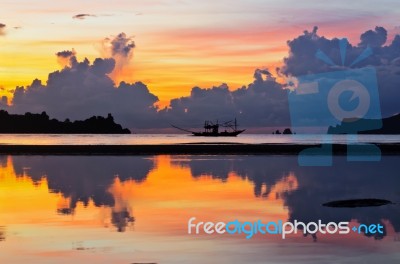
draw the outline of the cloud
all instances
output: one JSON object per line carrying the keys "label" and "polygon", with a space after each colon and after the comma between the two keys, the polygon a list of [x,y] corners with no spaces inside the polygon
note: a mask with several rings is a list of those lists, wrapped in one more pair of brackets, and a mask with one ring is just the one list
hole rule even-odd
{"label": "cloud", "polygon": [[84,20],[91,17],[93,18],[100,17],[105,17],[114,16],[114,14],[92,14],[86,13],[83,13],[75,15],[71,18],[79,20]]}
{"label": "cloud", "polygon": [[131,58],[133,54],[133,50],[135,47],[135,43],[132,37],[127,36],[124,32],[122,32],[118,34],[119,35],[104,38],[102,42],[101,53],[102,51],[103,56],[110,57],[117,57],[119,56],[125,58]]}
{"label": "cloud", "polygon": [[[140,82],[132,83],[122,82],[117,86],[110,76],[114,71],[117,63],[114,58],[97,58],[92,63],[87,59],[78,62],[75,50],[65,50],[56,53],[58,59],[62,59],[66,62],[63,69],[49,73],[46,85],[36,78],[28,87],[17,87],[13,95],[12,104],[8,107],[10,112],[17,113],[24,113],[28,111],[38,113],[45,111],[51,116],[61,120],[66,118],[79,119],[94,115],[104,115],[112,113],[116,121],[130,128],[168,128],[171,123],[187,125],[195,123],[197,127],[203,123],[205,119],[218,119],[226,121],[237,117],[241,125],[248,127],[288,125],[287,99],[286,92],[267,69],[257,69],[254,74],[254,81],[247,86],[231,91],[226,84],[210,88],[194,87],[189,96],[173,99],[169,108],[160,110],[154,105],[159,99],[149,91],[146,85]],[[124,44],[117,48],[115,52],[125,56],[129,56],[123,46],[128,46]],[[118,40],[126,38],[121,35]]]}
{"label": "cloud", "polygon": [[[58,119],[79,119],[86,118],[93,115],[105,115],[110,112],[114,115],[116,122],[128,125],[132,128],[148,128],[153,126],[157,117],[157,108],[153,105],[159,100],[156,96],[150,93],[146,85],[140,82],[132,83],[121,82],[117,87],[108,75],[114,70],[116,62],[113,58],[102,59],[98,58],[91,64],[87,58],[80,62],[75,57],[71,55],[69,64],[65,66],[62,70],[49,73],[46,85],[37,79],[32,82],[32,84],[26,87],[16,87],[11,105],[8,110],[15,113],[36,112],[46,111],[49,115]],[[69,51],[64,51],[59,54],[68,55]]]}
{"label": "cloud", "polygon": [[205,119],[226,121],[234,118],[238,118],[240,124],[246,127],[256,127],[285,126],[289,125],[289,120],[287,94],[283,88],[270,73],[267,69],[256,69],[254,75],[255,80],[251,84],[230,92],[228,85],[224,84],[210,88],[202,88],[196,87],[192,88],[190,96],[173,99],[170,103],[170,107],[160,111],[161,117],[177,124],[192,124],[198,126],[203,123]]}
{"label": "cloud", "polygon": [[122,32],[116,36],[112,37],[105,38],[102,43],[102,47],[101,51],[104,57],[111,57],[115,59],[116,65],[114,71],[110,74],[111,78],[117,82],[124,80],[126,75],[132,75],[132,71],[130,67],[133,56],[133,51],[135,47],[135,43],[132,37],[127,36],[126,34]]}
{"label": "cloud", "polygon": [[83,20],[89,17],[96,17],[96,15],[92,14],[78,14],[76,15],[75,15],[71,18],[76,19]]}
{"label": "cloud", "polygon": [[382,47],[385,43],[387,39],[387,30],[382,27],[376,27],[375,30],[369,30],[362,34],[360,37],[361,42],[359,44],[360,47],[366,47],[368,46],[376,48],[378,47]]}
{"label": "cloud", "polygon": [[114,38],[110,40],[111,46],[112,55],[115,56],[119,55],[125,57],[129,57],[132,55],[133,49],[135,46],[135,44],[132,38],[128,37],[127,37],[125,33],[120,33]]}
{"label": "cloud", "polygon": [[0,36],[4,36],[6,34],[5,31],[6,25],[2,23],[0,23]]}
{"label": "cloud", "polygon": [[76,56],[76,52],[73,48],[72,50],[67,50],[61,51],[56,53],[57,59],[59,64],[64,67],[66,66],[70,66],[71,58],[71,57]]}
{"label": "cloud", "polygon": [[[380,97],[382,116],[390,116],[399,112],[397,100],[400,96],[400,91],[399,87],[400,79],[400,35],[396,35],[393,39],[391,43],[386,43],[388,34],[385,28],[381,27],[377,27],[373,30],[368,30],[360,35],[360,43],[356,45],[348,44],[344,66],[338,68],[343,69],[350,69],[349,65],[368,47],[372,48],[373,54],[364,60],[356,64],[353,68],[372,66],[376,68]],[[284,65],[278,70],[281,75],[288,76],[299,76],[309,74],[328,72],[338,70],[337,68],[331,66],[316,58],[315,54],[317,50],[323,51],[336,65],[342,65],[340,57],[339,42],[339,38],[328,38],[318,35],[318,28],[315,26],[311,32],[307,31],[294,39],[287,42],[289,49],[289,56],[284,59]]]}
{"label": "cloud", "polygon": [[56,53],[57,57],[68,58],[72,57],[70,56],[75,56],[76,53],[73,49],[72,51],[68,50],[63,50],[65,51],[61,51]]}
{"label": "cloud", "polygon": [[[151,93],[146,85],[141,82],[130,83],[126,81],[116,82],[124,77],[124,70],[129,71],[135,45],[133,38],[121,33],[113,37],[106,38],[102,43],[103,58],[97,58],[92,63],[87,59],[78,62],[75,50],[66,50],[56,53],[58,59],[64,62],[62,70],[50,73],[46,85],[36,78],[29,87],[16,87],[9,111],[18,113],[47,111],[49,115],[58,118],[82,119],[92,115],[105,115],[112,112],[116,121],[129,128],[165,128],[172,124],[188,127],[200,127],[205,119],[225,121],[236,117],[242,127],[286,127],[290,125],[287,92],[283,84],[279,83],[268,69],[256,69],[253,76],[254,80],[249,84],[237,89],[233,89],[225,84],[206,88],[194,86],[189,95],[170,100],[170,106],[160,110],[154,105],[158,100],[157,96]],[[372,48],[374,54],[356,65],[356,67],[374,66],[377,72],[382,112],[385,117],[399,112],[398,101],[400,94],[400,36],[396,34],[391,43],[387,43],[387,31],[381,26],[360,35],[360,41],[358,45],[348,44],[345,63],[340,69],[344,69],[361,54],[367,46]],[[297,76],[315,73],[329,72],[338,69],[330,66],[315,57],[316,50],[321,50],[337,64],[341,64],[338,38],[327,38],[318,34],[318,28],[314,27],[311,31],[305,31],[297,37],[288,41],[289,53],[278,73],[283,77]]]}

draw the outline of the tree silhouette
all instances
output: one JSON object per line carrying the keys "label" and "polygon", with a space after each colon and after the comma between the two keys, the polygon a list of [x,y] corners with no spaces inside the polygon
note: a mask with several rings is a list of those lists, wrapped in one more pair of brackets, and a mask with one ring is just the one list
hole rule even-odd
{"label": "tree silhouette", "polygon": [[130,130],[126,128],[122,128],[121,124],[116,124],[112,115],[109,113],[107,117],[97,116],[93,116],[85,120],[79,120],[71,122],[68,118],[64,121],[60,121],[56,119],[50,119],[50,118],[45,111],[40,114],[35,114],[28,112],[23,115],[11,114],[4,110],[0,110],[0,133],[27,133],[36,134],[41,133],[45,134],[49,133],[56,134],[130,134]]}

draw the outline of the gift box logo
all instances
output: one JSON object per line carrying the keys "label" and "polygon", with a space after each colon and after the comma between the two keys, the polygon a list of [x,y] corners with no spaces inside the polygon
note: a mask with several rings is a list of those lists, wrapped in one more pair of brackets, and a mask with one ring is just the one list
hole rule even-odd
{"label": "gift box logo", "polygon": [[[346,38],[339,41],[339,46],[342,65],[337,65],[321,50],[316,51],[316,57],[335,68],[341,68],[335,71],[295,77],[294,89],[289,92],[288,96],[292,130],[299,131],[308,127],[318,128],[328,134],[321,136],[322,148],[308,148],[299,154],[299,166],[332,166],[332,130],[339,134],[347,134],[347,161],[380,161],[381,153],[377,146],[369,144],[360,144],[357,139],[358,132],[382,128],[382,118],[380,109],[379,94],[375,68],[367,67],[352,69],[351,67],[371,55],[372,51],[368,46],[349,66],[345,67],[346,49],[348,43]],[[298,134],[294,136],[301,140],[310,136]]]}

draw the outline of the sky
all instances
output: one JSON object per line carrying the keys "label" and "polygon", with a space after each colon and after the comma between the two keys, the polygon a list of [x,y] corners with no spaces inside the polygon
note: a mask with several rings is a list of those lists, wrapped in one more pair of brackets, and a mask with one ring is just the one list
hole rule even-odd
{"label": "sky", "polygon": [[[109,75],[118,87],[120,80],[129,83],[142,82],[157,99],[154,104],[162,108],[171,105],[171,100],[190,95],[193,87],[218,87],[225,82],[230,92],[253,82],[255,69],[268,69],[281,82],[275,69],[284,65],[283,59],[290,54],[287,42],[302,34],[304,30],[312,31],[314,26],[318,26],[318,34],[327,38],[347,37],[352,45],[357,45],[363,32],[382,26],[388,31],[387,42],[388,44],[400,30],[397,23],[400,11],[397,1],[382,1],[377,5],[371,0],[347,2],[347,1],[245,0],[196,1],[192,0],[165,1],[159,0],[140,1],[134,0],[118,1],[75,1],[54,1],[44,0],[30,1],[20,0],[14,1],[2,0],[0,12],[0,79],[1,95],[6,95],[10,105],[16,87],[30,85],[34,79],[40,79],[44,84],[49,79],[49,73],[62,69],[69,63],[61,62],[55,53],[72,49],[78,61],[82,61],[87,57],[91,63],[97,58],[115,57],[117,66]],[[124,33],[128,42],[134,44],[132,51],[122,61],[110,53],[110,43],[119,33]]]}

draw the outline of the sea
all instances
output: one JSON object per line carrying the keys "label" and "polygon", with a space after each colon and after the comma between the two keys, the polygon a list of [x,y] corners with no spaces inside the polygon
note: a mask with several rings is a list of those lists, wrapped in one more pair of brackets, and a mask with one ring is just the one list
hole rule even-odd
{"label": "sea", "polygon": [[[296,155],[158,155],[135,156],[0,155],[0,262],[17,264],[112,263],[194,263],[305,263],[400,263],[400,181],[399,172],[400,156],[390,155],[384,156],[378,161],[369,162],[351,161],[344,155],[333,157],[332,165],[325,167],[300,167]],[[309,135],[308,139],[285,135],[241,135],[235,138],[201,138],[184,135],[0,135],[0,144],[168,144],[191,143],[315,143],[321,140],[321,135]],[[278,231],[281,223],[316,223],[329,224],[331,233],[313,232],[313,225],[307,233],[302,228],[283,237]],[[329,202],[351,199],[383,199],[391,203],[379,206],[332,208],[323,205]],[[207,223],[235,223],[230,229],[238,227],[235,233],[206,233],[202,227]],[[392,135],[377,136],[361,135],[358,139],[362,142],[399,143],[400,137]],[[269,224],[269,233],[256,232],[258,223]],[[342,234],[334,228],[342,222],[347,223],[348,233]],[[339,135],[332,137],[332,142],[345,143],[348,137]],[[198,223],[200,232],[196,233]]]}
{"label": "sea", "polygon": [[146,145],[151,144],[175,144],[228,143],[260,144],[267,143],[296,144],[307,144],[332,143],[345,144],[349,142],[356,143],[400,143],[400,135],[325,135],[320,134],[290,135],[256,134],[245,134],[234,137],[197,137],[185,134],[114,134],[110,135],[84,134],[71,135],[57,134],[0,134],[0,144],[23,145],[133,145],[142,144]]}

